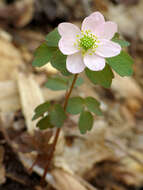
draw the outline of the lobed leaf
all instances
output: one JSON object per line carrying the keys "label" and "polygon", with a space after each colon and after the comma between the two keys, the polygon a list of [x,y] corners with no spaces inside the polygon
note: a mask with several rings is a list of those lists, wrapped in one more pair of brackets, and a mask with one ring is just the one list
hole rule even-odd
{"label": "lobed leaf", "polygon": [[58,47],[58,43],[61,37],[59,33],[58,34],[58,30],[56,27],[54,30],[49,33],[46,37],[47,45],[50,47]]}
{"label": "lobed leaf", "polygon": [[50,112],[49,115],[51,124],[59,128],[63,126],[61,125],[63,125],[66,118],[66,115],[63,108],[60,104],[55,104],[53,108]]}
{"label": "lobed leaf", "polygon": [[130,44],[128,41],[120,39],[112,39],[113,42],[117,43],[122,47],[128,47]]}
{"label": "lobed leaf", "polygon": [[52,55],[54,51],[55,53],[55,48],[48,47],[46,43],[45,42],[39,46],[35,51],[35,57],[32,63],[33,66],[41,67],[48,63],[52,58]]}
{"label": "lobed leaf", "polygon": [[66,111],[71,114],[77,114],[81,113],[84,107],[84,99],[80,97],[74,97],[69,99]]}
{"label": "lobed leaf", "polygon": [[62,73],[63,75],[68,76],[72,74],[68,72],[66,68],[66,60],[67,56],[62,54],[58,48],[57,48],[55,52],[53,54],[51,61],[52,66]]}
{"label": "lobed leaf", "polygon": [[50,107],[51,106],[49,102],[44,102],[46,103],[41,104],[36,107],[34,111],[35,113],[32,119],[33,120],[35,120],[42,116],[43,116],[44,113],[49,111]]}
{"label": "lobed leaf", "polygon": [[98,84],[106,88],[109,88],[111,86],[112,80],[114,77],[114,75],[109,65],[106,64],[105,68],[103,70],[99,71],[92,71],[87,68],[86,67],[85,72],[87,76],[93,84]]}
{"label": "lobed leaf", "polygon": [[[75,83],[75,84],[74,88],[75,87],[81,86],[84,82],[83,78],[79,77],[78,77]],[[74,77],[75,76],[71,76],[69,79],[69,83],[68,81],[69,85],[70,87],[73,81]]]}
{"label": "lobed leaf", "polygon": [[58,48],[58,43],[61,37],[58,32],[57,27],[56,29],[49,33],[46,37],[46,42],[45,42],[38,47],[35,52],[35,57],[32,63],[33,66],[41,67],[48,63],[49,61],[52,65],[52,66],[62,73],[63,75],[68,76],[72,74],[68,72],[66,68],[66,60],[67,56],[62,54],[60,50]]}
{"label": "lobed leaf", "polygon": [[59,90],[63,90],[67,89],[67,79],[60,77],[57,76],[57,77],[52,78],[48,79],[47,84],[46,82],[46,87],[50,89],[55,91]]}
{"label": "lobed leaf", "polygon": [[82,111],[80,115],[80,116],[78,124],[79,129],[82,134],[85,134],[86,132],[91,130],[93,125],[93,117],[91,113],[87,111]]}
{"label": "lobed leaf", "polygon": [[[57,77],[49,78],[46,84],[46,87],[50,89],[55,91],[60,90],[67,90],[72,83],[73,79],[73,76],[68,78],[64,78],[60,76],[55,76]],[[74,87],[81,86],[79,85],[83,84],[83,79],[80,77],[79,77],[76,82]]]}
{"label": "lobed leaf", "polygon": [[102,112],[100,108],[100,104],[95,98],[91,97],[87,97],[85,100],[85,103],[89,111],[95,113],[95,114],[100,116],[101,114],[102,116]]}
{"label": "lobed leaf", "polygon": [[114,37],[112,39],[113,42],[117,43],[122,47],[126,47],[130,45],[131,44],[127,41],[122,39],[120,39],[120,37],[119,33],[115,33]]}
{"label": "lobed leaf", "polygon": [[123,77],[124,76],[131,76],[133,74],[133,70],[132,66],[133,64],[133,60],[126,52],[122,51],[119,55],[115,57],[109,58],[106,59],[107,63],[111,66],[113,70],[117,72],[119,75]]}
{"label": "lobed leaf", "polygon": [[49,116],[47,116],[43,117],[41,120],[40,119],[36,125],[39,129],[44,130],[48,128],[52,128],[55,127],[51,124]]}

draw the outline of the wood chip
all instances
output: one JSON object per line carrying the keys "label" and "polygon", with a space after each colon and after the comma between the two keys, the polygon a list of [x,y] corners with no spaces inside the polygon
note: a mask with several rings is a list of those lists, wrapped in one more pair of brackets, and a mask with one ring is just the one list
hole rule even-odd
{"label": "wood chip", "polygon": [[17,72],[17,69],[19,65],[23,64],[23,63],[20,52],[17,50],[9,40],[6,40],[2,38],[2,40],[0,37],[0,69],[1,67],[0,72],[0,81],[2,81],[6,80],[15,79],[16,77],[15,73]]}
{"label": "wood chip", "polygon": [[16,81],[13,81],[11,80],[9,81],[0,82],[0,109],[1,112],[8,112],[15,111],[21,108],[20,103],[18,91]]}
{"label": "wood chip", "polygon": [[[4,81],[0,82],[0,111],[3,112],[13,112],[19,110],[21,107],[20,99],[17,84],[17,82],[13,80],[8,80],[10,81]],[[61,99],[65,94],[65,91],[53,91],[48,89],[44,87],[40,89],[42,90],[41,91],[45,100],[49,100],[49,101],[53,100],[57,100]]]}
{"label": "wood chip", "polygon": [[53,176],[55,180],[55,184],[56,184],[55,186],[57,190],[70,190],[68,189],[73,190],[86,190],[86,189],[74,176],[67,173],[62,170],[56,169],[57,170],[53,170],[52,173]]}
{"label": "wood chip", "polygon": [[18,76],[18,85],[20,96],[22,106],[22,110],[25,117],[26,122],[28,131],[29,133],[33,134],[35,127],[35,121],[32,121],[32,118],[34,113],[34,109],[40,104],[44,102],[44,99],[40,88],[36,82],[33,77],[33,75],[30,75],[28,76],[21,73]]}

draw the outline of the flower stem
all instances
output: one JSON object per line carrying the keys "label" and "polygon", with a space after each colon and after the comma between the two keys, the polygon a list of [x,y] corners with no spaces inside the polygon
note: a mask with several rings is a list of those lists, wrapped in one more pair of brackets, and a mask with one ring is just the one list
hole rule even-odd
{"label": "flower stem", "polygon": [[[52,151],[48,160],[48,162],[44,170],[43,177],[42,175],[41,183],[43,183],[45,179],[47,173],[50,166],[50,164],[52,160],[55,150],[59,136],[61,129],[62,128],[58,128],[56,131],[55,137],[53,141],[53,147]],[[78,76],[78,74],[75,74],[75,75],[70,88],[68,92],[66,93],[65,100],[63,108],[64,108],[64,111],[66,111],[67,106],[69,98],[71,94],[73,89]]]}

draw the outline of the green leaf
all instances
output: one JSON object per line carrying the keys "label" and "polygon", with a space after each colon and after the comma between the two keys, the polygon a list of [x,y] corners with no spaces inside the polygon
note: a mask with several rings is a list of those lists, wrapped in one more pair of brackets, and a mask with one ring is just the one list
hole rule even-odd
{"label": "green leaf", "polygon": [[56,50],[53,54],[51,61],[52,66],[58,70],[59,70],[63,75],[68,76],[72,74],[68,72],[66,68],[66,60],[67,56],[62,54],[59,49],[56,49]]}
{"label": "green leaf", "polygon": [[46,38],[47,41],[40,45],[41,46],[37,48],[35,52],[35,56],[34,60],[32,64],[34,66],[40,67],[43,66],[49,62],[51,62],[52,66],[58,70],[59,70],[63,75],[68,76],[72,74],[68,72],[66,68],[66,60],[67,56],[62,54],[60,50],[58,48],[58,42],[60,38],[60,34],[59,36],[58,32],[56,28],[55,30],[48,34]]}
{"label": "green leaf", "polygon": [[120,39],[120,35],[117,33],[115,33],[114,37],[112,39],[113,42],[117,43],[122,47],[126,47],[130,45],[131,44],[127,41],[122,39]]}
{"label": "green leaf", "polygon": [[48,63],[49,62],[51,63],[53,67],[60,71],[63,75],[68,76],[72,74],[68,72],[66,68],[66,60],[67,56],[62,54],[58,48],[54,47],[48,47],[46,43],[44,43],[42,44],[36,49],[35,53],[35,57],[33,62],[32,63],[33,66],[41,67]]}
{"label": "green leaf", "polygon": [[[49,78],[47,84],[46,82],[46,87],[50,89],[55,91],[60,90],[66,90],[70,87],[68,86],[71,86],[73,80],[73,76],[68,78],[64,78],[60,76],[55,76],[57,77]],[[76,82],[74,87],[77,87],[81,85],[82,83],[83,85],[83,79],[80,77],[79,77]]]}
{"label": "green leaf", "polygon": [[47,45],[50,47],[58,47],[58,43],[61,37],[59,33],[58,32],[57,28],[56,28],[46,36]]}
{"label": "green leaf", "polygon": [[46,82],[46,87],[50,89],[55,91],[59,90],[63,90],[67,89],[67,79],[63,78],[59,76],[60,77],[56,76],[58,77],[50,78],[49,77],[47,84]]}
{"label": "green leaf", "polygon": [[[75,87],[81,86],[84,82],[83,78],[79,77],[78,77],[74,86]],[[69,85],[70,87],[73,81],[74,77],[74,76],[73,76],[69,78]]]}
{"label": "green leaf", "polygon": [[112,39],[113,42],[117,43],[122,47],[127,47],[131,44],[129,42],[121,39]]}
{"label": "green leaf", "polygon": [[48,111],[49,111],[50,107],[51,106],[49,102],[44,102],[46,103],[41,104],[35,108],[34,112],[35,112],[34,116],[33,116],[32,120],[35,120],[40,117],[43,116],[44,113]]}
{"label": "green leaf", "polygon": [[36,125],[36,127],[41,128],[39,129],[44,130],[48,128],[53,128],[53,126],[50,122],[49,116],[47,116],[43,117],[41,120],[40,119]]}
{"label": "green leaf", "polygon": [[115,39],[119,39],[120,38],[120,34],[116,32],[112,39],[112,40]]}
{"label": "green leaf", "polygon": [[109,88],[111,86],[112,80],[114,77],[114,75],[110,67],[108,67],[110,66],[106,64],[105,68],[101,71],[92,71],[86,68],[86,70],[85,71],[87,76],[93,84],[98,84],[106,88]]}
{"label": "green leaf", "polygon": [[63,108],[60,104],[55,104],[53,108],[50,112],[49,115],[51,124],[59,128],[63,126],[61,125],[63,125],[66,118],[66,115]]}
{"label": "green leaf", "polygon": [[97,115],[102,115],[102,112],[100,108],[100,104],[95,98],[91,97],[87,97],[85,100],[85,103],[89,111],[90,111],[96,114]]}
{"label": "green leaf", "polygon": [[81,86],[84,82],[83,78],[79,77],[78,77],[75,84],[75,87]]}
{"label": "green leaf", "polygon": [[91,113],[87,111],[83,111],[80,115],[79,122],[78,124],[80,132],[83,134],[87,133],[86,132],[91,130],[93,125],[93,117]]}
{"label": "green leaf", "polygon": [[49,62],[51,60],[53,52],[55,52],[55,48],[48,47],[46,44],[47,43],[44,43],[40,45],[36,50],[34,55],[35,55],[34,61],[32,63],[33,67],[34,66],[40,67],[43,66]]}
{"label": "green leaf", "polygon": [[133,64],[133,60],[127,53],[122,51],[119,55],[115,57],[109,58],[106,59],[107,62],[112,68],[114,70],[121,76],[131,76],[133,74],[133,70],[132,66]]}
{"label": "green leaf", "polygon": [[74,97],[69,99],[66,111],[71,114],[78,114],[82,112],[84,105],[84,100],[80,97]]}

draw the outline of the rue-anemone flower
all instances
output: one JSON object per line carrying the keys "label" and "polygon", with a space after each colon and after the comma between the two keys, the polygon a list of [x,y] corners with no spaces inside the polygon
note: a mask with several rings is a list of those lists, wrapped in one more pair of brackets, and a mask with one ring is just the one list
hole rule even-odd
{"label": "rue-anemone flower", "polygon": [[112,38],[117,31],[117,24],[109,21],[105,22],[104,16],[99,12],[95,12],[90,15],[84,19],[80,30],[76,25],[66,22],[59,24],[58,29],[59,34],[61,35],[61,39],[59,41],[59,48],[61,52],[65,55],[67,55],[66,64],[67,70],[73,74],[82,72],[85,68],[86,67],[93,71],[99,71],[104,69],[105,65],[105,58],[113,57],[118,55],[119,54],[120,54],[121,49],[120,45],[116,43],[111,41]]}

